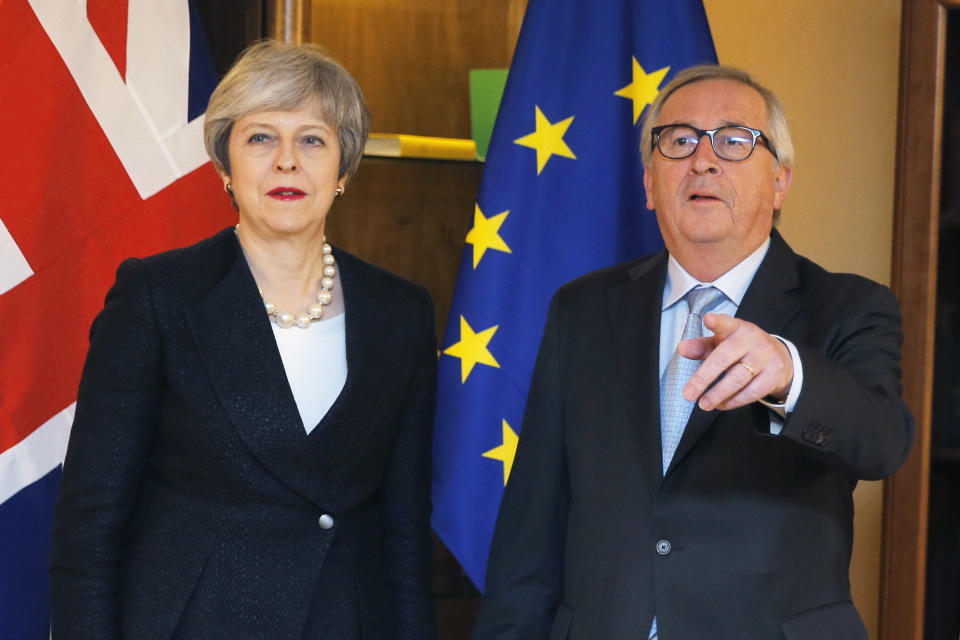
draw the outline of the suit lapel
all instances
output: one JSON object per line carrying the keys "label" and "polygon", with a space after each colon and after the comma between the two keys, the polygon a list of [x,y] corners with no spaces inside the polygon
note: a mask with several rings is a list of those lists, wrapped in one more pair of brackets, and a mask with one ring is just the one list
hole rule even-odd
{"label": "suit lapel", "polygon": [[236,240],[232,238],[226,249],[233,254],[224,278],[204,296],[183,310],[198,351],[219,399],[242,439],[255,457],[279,480],[303,497],[319,505],[323,491],[314,456],[306,444],[304,431],[271,328],[254,280]]}
{"label": "suit lapel", "polygon": [[313,447],[324,469],[332,469],[354,456],[369,443],[368,434],[384,422],[382,416],[387,404],[386,398],[388,391],[398,389],[398,366],[406,360],[404,353],[410,340],[399,335],[397,317],[383,309],[383,301],[388,294],[377,290],[378,280],[367,276],[369,267],[351,255],[334,249],[342,284],[345,306],[347,378],[344,388],[334,405],[311,435]]}
{"label": "suit lapel", "polygon": [[[795,255],[777,231],[773,230],[769,249],[746,292],[735,317],[754,323],[771,334],[780,334],[789,322],[800,310],[802,303],[796,292],[799,286]],[[673,470],[722,412],[716,411],[705,412],[695,405],[666,475]]]}
{"label": "suit lapel", "polygon": [[775,229],[771,237],[771,244],[767,254],[745,295],[737,312],[737,317],[753,322],[771,334],[779,334],[788,323],[802,308],[802,300],[798,293],[800,286],[797,268],[797,257]]}
{"label": "suit lapel", "polygon": [[634,441],[641,461],[643,478],[652,498],[660,484],[662,471],[659,419],[659,344],[661,305],[667,263],[665,251],[635,266],[629,273],[630,281],[610,291],[608,304],[615,349],[615,357],[627,404]]}

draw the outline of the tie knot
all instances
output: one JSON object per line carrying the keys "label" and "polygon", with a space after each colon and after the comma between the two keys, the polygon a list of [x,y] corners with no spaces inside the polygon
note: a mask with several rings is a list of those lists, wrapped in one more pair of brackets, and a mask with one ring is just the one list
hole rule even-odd
{"label": "tie knot", "polygon": [[720,303],[725,297],[723,293],[715,287],[711,286],[691,289],[684,297],[688,305],[690,315],[700,316]]}

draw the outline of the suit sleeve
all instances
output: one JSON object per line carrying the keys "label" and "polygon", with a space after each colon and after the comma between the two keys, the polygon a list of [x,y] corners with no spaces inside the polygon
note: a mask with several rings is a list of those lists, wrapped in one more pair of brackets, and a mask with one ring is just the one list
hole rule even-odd
{"label": "suit sleeve", "polygon": [[433,640],[436,636],[435,621],[432,596],[430,590],[430,569],[432,554],[432,538],[429,525],[431,512],[430,489],[432,449],[432,435],[437,373],[437,356],[433,306],[428,295],[424,293],[422,330],[416,338],[411,365],[413,369],[412,380],[384,480],[381,517],[384,529],[383,548],[387,585],[393,594],[396,605],[397,640]]}
{"label": "suit sleeve", "polygon": [[551,304],[532,379],[516,456],[498,515],[487,568],[486,587],[473,636],[474,640],[536,640],[547,637],[562,596],[563,557],[569,506],[569,490],[563,440],[560,347],[559,292]]}
{"label": "suit sleeve", "polygon": [[846,313],[824,352],[795,341],[804,370],[803,386],[795,408],[784,424],[780,435],[795,440],[826,463],[843,467],[856,478],[871,480],[881,479],[895,472],[909,453],[914,433],[914,420],[901,397],[900,349],[903,340],[899,307],[891,290],[861,279],[861,286],[850,296],[852,312]]}
{"label": "suit sleeve", "polygon": [[158,415],[160,372],[156,324],[149,289],[141,262],[129,259],[119,266],[116,281],[106,297],[105,306],[93,323],[89,349],[84,368],[53,521],[51,548],[51,606],[53,637],[59,640],[76,637],[108,639],[118,637],[118,599],[119,567],[124,552],[125,532],[136,498],[150,441]]}

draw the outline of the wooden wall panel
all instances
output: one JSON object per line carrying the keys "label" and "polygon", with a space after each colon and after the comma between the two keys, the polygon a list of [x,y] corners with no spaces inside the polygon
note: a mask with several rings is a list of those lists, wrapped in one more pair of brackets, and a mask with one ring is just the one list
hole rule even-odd
{"label": "wooden wall panel", "polygon": [[450,306],[466,235],[472,223],[474,206],[483,165],[478,163],[466,163],[365,158],[342,198],[335,203],[327,223],[327,237],[330,242],[366,260],[424,286],[431,292],[435,302],[438,337],[442,336]]}
{"label": "wooden wall panel", "polygon": [[960,8],[958,0],[904,0],[901,57],[901,76],[892,286],[900,301],[905,338],[903,352],[904,397],[918,422],[914,447],[905,465],[885,484],[885,505],[880,632],[881,640],[922,640],[923,632],[931,431],[931,411],[938,232],[941,180],[942,111],[947,10]]}
{"label": "wooden wall panel", "polygon": [[527,0],[311,0],[305,21],[305,39],[321,44],[353,74],[363,89],[373,117],[373,130],[379,132],[470,138],[468,70],[472,68],[505,68],[509,66]]}

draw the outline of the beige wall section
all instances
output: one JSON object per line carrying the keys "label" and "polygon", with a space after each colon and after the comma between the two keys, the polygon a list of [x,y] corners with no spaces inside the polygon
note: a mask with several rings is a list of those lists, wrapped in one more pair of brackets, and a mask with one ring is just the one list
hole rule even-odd
{"label": "beige wall section", "polygon": [[[793,186],[783,210],[780,228],[792,248],[831,270],[859,273],[888,285],[890,270],[894,184],[901,0],[795,0],[789,3],[766,0],[704,0],[720,62],[746,69],[777,93],[785,105],[796,148]],[[877,638],[881,539],[882,483],[861,483],[855,494],[855,539],[851,579],[855,601],[866,622],[871,638]]]}

